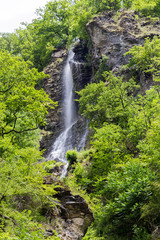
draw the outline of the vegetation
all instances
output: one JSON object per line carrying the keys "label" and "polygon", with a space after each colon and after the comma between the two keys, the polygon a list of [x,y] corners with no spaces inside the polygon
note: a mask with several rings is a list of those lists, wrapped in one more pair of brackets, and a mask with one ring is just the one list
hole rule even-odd
{"label": "vegetation", "polygon": [[[146,91],[145,95],[135,94],[139,88],[132,79],[126,82],[120,78],[107,71],[102,72],[103,80],[98,83],[92,83],[87,85],[84,89],[79,92],[80,98],[79,100],[81,113],[89,120],[90,127],[93,133],[90,151],[83,152],[83,158],[80,152],[78,153],[76,162],[71,167],[68,183],[73,189],[77,188],[85,193],[90,199],[91,205],[95,218],[95,222],[84,238],[85,240],[92,239],[102,239],[117,240],[121,239],[126,240],[151,239],[151,233],[155,230],[155,226],[159,226],[160,212],[157,210],[160,202],[157,198],[159,195],[160,177],[159,172],[159,106],[160,102],[159,93],[160,88],[157,84]],[[147,73],[149,78],[156,81],[156,84],[159,80],[159,38],[155,37],[153,40],[146,39],[144,46],[135,46],[129,50],[130,59],[128,64],[122,68],[128,68],[132,72],[132,76],[136,77]]]}
{"label": "vegetation", "polygon": [[[44,239],[45,237],[44,232],[33,216],[31,211],[27,211],[33,207],[33,212],[38,214],[43,205],[43,204],[54,205],[51,201],[48,200],[48,196],[55,194],[54,186],[51,188],[44,184],[43,176],[47,175],[44,169],[44,164],[38,164],[37,161],[41,159],[42,154],[39,150],[39,146],[40,132],[39,127],[45,124],[44,118],[47,112],[48,107],[54,108],[55,104],[50,99],[43,90],[36,90],[35,86],[39,80],[45,77],[45,73],[40,73],[34,68],[33,68],[31,63],[25,61],[18,57],[14,57],[5,51],[1,51],[0,54],[0,103],[0,183],[0,233],[1,239]],[[35,207],[37,202],[39,207]],[[31,204],[27,204],[28,200]]]}
{"label": "vegetation", "polygon": [[[106,66],[107,56],[103,57],[95,77],[95,83],[89,84],[79,93],[80,112],[88,119],[93,134],[90,149],[79,153],[72,149],[66,154],[70,164],[70,171],[67,182],[70,187],[79,191],[85,196],[94,214],[95,220],[83,240],[145,240],[154,239],[151,234],[160,226],[160,175],[159,171],[160,163],[160,111],[159,79],[160,71],[160,40],[158,36],[152,39],[146,38],[144,46],[135,46],[126,53],[130,56],[129,63],[122,68],[130,70],[132,77],[129,81],[124,81],[123,77],[112,74]],[[2,33],[0,39],[0,182],[0,239],[6,240],[13,239],[21,240],[59,239],[55,234],[52,238],[45,235],[45,228],[41,223],[46,221],[40,211],[45,206],[54,208],[56,203],[52,199],[55,193],[55,186],[44,185],[44,176],[48,176],[50,166],[41,162],[42,154],[39,150],[40,126],[44,126],[48,107],[54,108],[56,104],[50,100],[43,89],[37,89],[37,85],[46,75],[40,71],[50,60],[52,51],[67,47],[77,39],[88,40],[86,25],[94,16],[104,11],[117,10],[122,8],[135,10],[139,16],[159,17],[160,11],[160,0],[123,0],[55,0],[47,3],[44,8],[37,10],[37,18],[28,24],[23,24],[23,28],[19,28],[13,33]],[[155,81],[155,85],[150,88],[144,95],[138,93],[139,87],[137,78],[142,75]]]}

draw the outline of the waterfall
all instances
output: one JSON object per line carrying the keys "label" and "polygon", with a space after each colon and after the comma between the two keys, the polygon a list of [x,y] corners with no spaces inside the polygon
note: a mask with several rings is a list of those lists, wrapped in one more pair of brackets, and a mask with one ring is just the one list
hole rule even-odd
{"label": "waterfall", "polygon": [[71,66],[70,65],[73,60],[74,55],[73,51],[70,51],[67,59],[66,64],[64,68],[63,76],[64,90],[64,117],[65,129],[68,129],[71,125],[73,120],[74,110],[73,93],[73,82]]}
{"label": "waterfall", "polygon": [[[73,95],[73,82],[71,65],[74,60],[73,59],[74,55],[73,51],[70,51],[64,67],[63,74],[64,95],[63,105],[64,107],[64,130],[58,137],[53,144],[50,152],[47,158],[49,160],[53,159],[54,160],[60,161],[64,163],[64,167],[62,172],[61,177],[65,177],[67,173],[68,163],[65,157],[67,151],[73,148],[72,143],[72,127],[77,123],[77,119],[75,119],[75,111]],[[78,150],[81,150],[83,146],[84,147],[87,134],[87,130],[86,128],[84,134],[79,144]]]}

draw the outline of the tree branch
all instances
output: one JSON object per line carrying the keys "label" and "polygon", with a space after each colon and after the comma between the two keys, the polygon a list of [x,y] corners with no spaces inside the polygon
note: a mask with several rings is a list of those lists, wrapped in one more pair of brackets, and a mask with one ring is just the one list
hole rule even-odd
{"label": "tree branch", "polygon": [[33,131],[38,129],[38,127],[34,127],[36,128],[25,129],[25,130],[18,131],[14,129],[11,130],[7,132],[3,132],[3,135],[5,135],[9,134],[13,132],[16,133],[20,133],[18,134],[30,131]]}
{"label": "tree branch", "polygon": [[5,93],[10,90],[11,90],[11,89],[14,85],[15,84],[12,85],[7,89],[3,91],[0,91],[0,93]]}

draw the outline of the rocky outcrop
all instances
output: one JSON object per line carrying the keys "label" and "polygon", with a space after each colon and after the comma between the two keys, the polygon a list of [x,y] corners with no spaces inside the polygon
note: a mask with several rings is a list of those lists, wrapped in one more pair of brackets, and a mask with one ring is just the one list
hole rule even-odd
{"label": "rocky outcrop", "polygon": [[[102,15],[96,17],[88,23],[86,27],[90,37],[92,44],[91,49],[92,61],[95,71],[97,70],[100,62],[104,55],[108,57],[108,59],[106,62],[106,69],[107,67],[114,72],[120,72],[121,66],[128,63],[129,56],[123,56],[127,51],[135,45],[142,45],[146,37],[153,38],[160,30],[160,24],[159,20],[155,20],[147,18],[140,18],[135,12],[131,11],[126,11],[122,10],[117,12],[111,11],[113,12],[107,12]],[[146,90],[151,83],[152,82],[146,83],[144,76],[140,76],[141,80],[141,84],[145,86]],[[152,81],[152,79],[149,80]]]}
{"label": "rocky outcrop", "polygon": [[60,239],[63,240],[81,240],[87,231],[88,227],[90,226],[94,219],[93,214],[88,206],[86,202],[81,196],[72,194],[70,190],[61,182],[53,175],[52,175],[45,177],[44,182],[45,184],[49,184],[50,185],[55,184],[59,186],[55,189],[57,193],[58,194],[54,195],[53,201],[57,204],[55,208],[53,208],[49,206],[44,206],[41,210],[41,214],[46,217],[49,223],[49,226],[47,230],[49,232],[48,235],[52,233],[53,236],[53,230],[56,230]]}
{"label": "rocky outcrop", "polygon": [[55,197],[60,201],[59,221],[58,219],[56,227],[55,229],[60,232],[59,236],[61,240],[78,240],[82,239],[91,223],[93,222],[93,215],[87,204],[83,198],[78,195],[72,195],[70,191],[66,189],[63,188]]}
{"label": "rocky outcrop", "polygon": [[99,62],[103,55],[105,55],[109,58],[107,63],[111,69],[116,68],[116,71],[122,65],[128,63],[128,57],[124,57],[124,53],[128,51],[133,45],[138,44],[142,44],[144,39],[140,38],[138,42],[136,36],[141,33],[137,25],[137,22],[133,13],[123,13],[119,18],[115,19],[115,12],[110,12],[100,16],[96,17],[91,21],[87,25],[87,30],[89,34],[92,41],[92,49],[93,57],[94,61],[93,62],[96,69],[99,64]]}
{"label": "rocky outcrop", "polygon": [[60,128],[61,130],[62,126],[63,122],[62,123],[63,117],[62,119],[63,97],[63,84],[62,79],[63,69],[67,55],[66,51],[61,50],[61,51],[53,53],[52,56],[52,60],[51,62],[44,70],[45,73],[50,75],[50,77],[43,80],[43,87],[46,92],[47,93],[48,93],[50,97],[53,101],[58,102],[58,107],[54,110],[49,110],[49,113],[47,117],[47,123],[45,127],[46,130],[51,130],[55,132],[56,134],[56,130]]}

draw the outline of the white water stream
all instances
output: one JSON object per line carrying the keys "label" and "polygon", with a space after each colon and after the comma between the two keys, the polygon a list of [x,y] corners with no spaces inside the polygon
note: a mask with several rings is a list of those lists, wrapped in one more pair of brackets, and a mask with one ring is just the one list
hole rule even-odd
{"label": "white water stream", "polygon": [[[75,121],[74,116],[75,107],[74,109],[73,90],[73,82],[71,66],[71,62],[73,62],[73,59],[74,55],[73,51],[70,51],[67,58],[63,73],[64,94],[64,130],[55,141],[52,146],[51,152],[49,154],[47,158],[48,160],[52,160],[51,159],[60,161],[64,163],[64,167],[62,172],[61,177],[65,177],[67,173],[68,163],[65,157],[67,151],[71,149],[72,149],[72,128],[77,121]],[[86,129],[84,135],[80,141],[79,145],[81,150],[84,146],[87,134],[87,130]]]}

